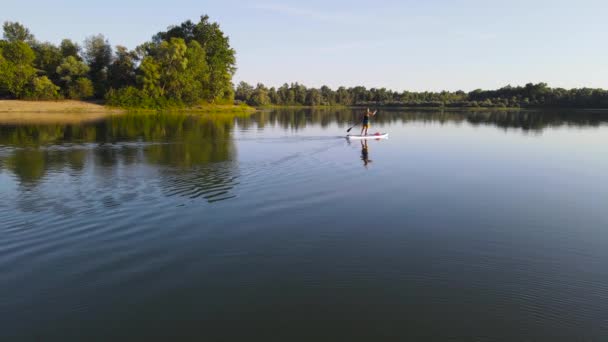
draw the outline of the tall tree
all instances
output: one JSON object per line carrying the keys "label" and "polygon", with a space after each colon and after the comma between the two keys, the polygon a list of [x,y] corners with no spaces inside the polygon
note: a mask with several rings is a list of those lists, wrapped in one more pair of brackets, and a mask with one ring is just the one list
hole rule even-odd
{"label": "tall tree", "polygon": [[133,51],[129,51],[126,47],[118,45],[120,46],[116,46],[115,57],[108,70],[108,74],[109,86],[115,89],[135,85],[136,77],[136,65],[138,58],[137,54]]}
{"label": "tall tree", "polygon": [[307,91],[306,102],[305,104],[309,106],[317,106],[321,105],[322,101],[321,91],[313,88]]}
{"label": "tall tree", "polygon": [[94,36],[88,37],[85,41],[84,59],[90,68],[89,72],[89,76],[93,84],[95,91],[95,96],[99,98],[104,96],[108,88],[108,69],[112,61],[112,48],[108,41],[102,34]]}
{"label": "tall tree", "polygon": [[243,101],[241,102],[247,103],[250,99],[254,91],[254,87],[251,85],[243,81],[241,81],[238,85],[236,89],[235,96],[236,100]]}
{"label": "tall tree", "polygon": [[253,92],[249,101],[249,104],[255,106],[262,106],[270,104],[270,99],[268,94],[268,90],[263,84],[259,83],[258,84]]}
{"label": "tall tree", "polygon": [[209,70],[209,77],[204,86],[208,91],[208,100],[213,102],[220,100],[228,94],[232,93],[232,77],[236,70],[236,62],[235,51],[230,46],[229,39],[221,30],[219,24],[210,22],[208,15],[203,15],[198,23],[194,23],[189,20],[178,26],[169,27],[167,31],[156,34],[153,39],[158,45],[162,41],[167,41],[173,38],[179,38],[183,39],[188,43],[193,40],[197,41],[206,53],[206,60]]}
{"label": "tall tree", "polygon": [[36,71],[33,65],[35,58],[35,54],[29,45],[22,41],[0,41],[0,94],[10,95],[19,98],[23,97],[28,86],[35,76]]}
{"label": "tall tree", "polygon": [[50,43],[46,42],[42,43],[36,41],[32,46],[36,56],[34,63],[34,67],[39,70],[39,73],[46,76],[51,80],[56,83],[59,81],[56,72],[57,67],[59,66],[63,58],[61,52],[60,48]]}
{"label": "tall tree", "polygon": [[89,72],[89,67],[84,62],[77,60],[74,56],[69,56],[63,59],[62,63],[58,66],[56,71],[60,78],[63,92],[66,97],[74,99],[78,99],[91,97],[93,94],[93,87],[90,80],[85,77]]}
{"label": "tall tree", "polygon": [[173,38],[168,41],[161,42],[153,54],[144,58],[140,67],[141,73],[140,82],[149,96],[154,97],[174,97],[180,100],[181,96],[183,75],[188,65],[188,61],[186,57],[187,46],[184,40],[180,38]]}
{"label": "tall tree", "polygon": [[72,56],[79,60],[83,60],[80,56],[80,52],[81,50],[80,46],[76,43],[69,39],[63,39],[60,45],[60,49],[61,51],[62,57],[67,57]]}
{"label": "tall tree", "polygon": [[29,43],[34,41],[34,37],[27,28],[18,22],[13,22],[7,21],[3,23],[4,39],[10,42],[25,42]]}
{"label": "tall tree", "polygon": [[182,78],[182,85],[184,89],[182,99],[187,104],[192,105],[197,104],[209,97],[208,89],[205,89],[205,84],[209,83],[209,72],[206,60],[206,52],[197,41],[192,41],[187,44],[187,48],[185,57],[187,61],[187,66]]}

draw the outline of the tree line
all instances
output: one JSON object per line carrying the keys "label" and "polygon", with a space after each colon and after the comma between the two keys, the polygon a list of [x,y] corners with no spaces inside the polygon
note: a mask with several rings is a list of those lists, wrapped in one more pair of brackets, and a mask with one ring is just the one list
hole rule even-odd
{"label": "tree line", "polygon": [[210,21],[208,16],[202,16],[198,22],[187,21],[157,33],[151,39],[132,50],[120,45],[113,47],[102,34],[90,36],[81,45],[67,38],[58,45],[38,41],[26,27],[16,22],[5,22],[3,26],[3,38],[0,42],[0,98],[43,100],[66,99],[104,99],[108,105],[136,108],[157,108],[193,106],[205,103],[244,103],[254,106],[278,105],[299,106],[379,106],[432,107],[555,107],[608,108],[608,90],[585,88],[572,89],[551,88],[544,83],[508,86],[495,90],[425,92],[395,91],[384,88],[340,87],[335,90],[328,87],[312,88],[296,83],[269,88],[260,83],[255,86],[242,82],[234,89],[232,78],[236,70],[235,51],[230,46],[228,37],[222,32],[218,24]]}
{"label": "tree line", "polygon": [[112,47],[107,39],[101,34],[88,37],[82,46],[69,39],[65,39],[58,45],[38,41],[28,28],[17,22],[5,22],[3,26],[3,38],[0,42],[0,98],[43,100],[66,99],[105,99],[108,104],[122,107],[155,108],[175,106],[190,106],[206,103],[233,103],[234,97],[232,78],[236,70],[235,51],[230,46],[228,37],[222,32],[218,24],[210,21],[208,16],[202,16],[198,22],[187,21],[156,34],[148,41],[131,50],[123,46]]}
{"label": "tree line", "polygon": [[551,88],[545,83],[529,83],[524,86],[506,86],[496,90],[484,90],[478,89],[467,93],[463,91],[419,92],[404,91],[399,92],[382,88],[367,88],[360,86],[347,88],[341,86],[336,91],[326,86],[319,88],[309,88],[298,83],[286,84],[277,88],[273,87],[269,88],[260,83],[255,87],[245,82],[240,82],[237,86],[235,92],[236,101],[255,106],[277,105],[282,106],[381,106],[408,107],[466,107],[470,108],[481,107],[493,108],[516,107],[567,107],[590,108],[608,108],[608,91],[603,89],[581,88],[575,89]]}

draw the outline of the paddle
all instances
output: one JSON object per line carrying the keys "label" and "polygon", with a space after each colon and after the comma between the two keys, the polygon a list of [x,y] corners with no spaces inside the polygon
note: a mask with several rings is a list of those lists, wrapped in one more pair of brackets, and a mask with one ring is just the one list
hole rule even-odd
{"label": "paddle", "polygon": [[[347,133],[349,133],[352,129],[362,123],[360,122],[358,122],[358,123],[351,127],[347,130]],[[373,116],[377,115],[377,110],[376,110],[373,115]]]}
{"label": "paddle", "polygon": [[355,127],[359,125],[361,123],[358,123],[348,129],[347,132],[348,133]]}

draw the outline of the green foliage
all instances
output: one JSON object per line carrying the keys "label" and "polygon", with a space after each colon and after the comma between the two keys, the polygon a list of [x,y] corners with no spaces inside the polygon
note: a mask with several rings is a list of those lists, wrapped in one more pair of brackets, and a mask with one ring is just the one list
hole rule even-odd
{"label": "green foliage", "polygon": [[93,97],[94,93],[94,87],[92,81],[87,78],[79,78],[73,82],[68,89],[68,97],[72,99],[87,99]]}
{"label": "green foliage", "polygon": [[108,79],[108,71],[113,57],[112,48],[107,40],[102,34],[89,37],[85,41],[85,49],[83,54],[85,62],[87,63],[90,69],[89,72],[89,77],[93,83],[95,90],[95,95],[102,98],[109,88]]}
{"label": "green foliage", "polygon": [[209,97],[209,89],[205,88],[205,86],[209,81],[209,69],[206,60],[206,52],[197,41],[191,41],[188,44],[185,56],[187,63],[186,67],[180,78],[180,85],[182,89],[181,98],[186,105],[193,105],[198,103]]}
{"label": "green foliage", "polygon": [[66,82],[68,85],[72,82],[81,77],[85,77],[88,73],[90,69],[84,62],[77,60],[74,56],[70,56],[63,59],[62,63],[57,67],[56,71],[60,76],[62,81]]}
{"label": "green foliage", "polygon": [[80,56],[80,50],[81,50],[80,46],[69,39],[63,39],[59,47],[61,52],[62,57],[66,58],[70,56],[74,57],[79,60],[83,60]]}
{"label": "green foliage", "polygon": [[133,51],[129,51],[125,46],[116,46],[115,58],[108,70],[108,79],[110,87],[116,89],[121,87],[134,86],[136,81],[136,64],[138,60],[138,55]]}
{"label": "green foliage", "polygon": [[306,105],[313,106],[317,106],[321,105],[322,101],[321,91],[320,91],[316,89],[311,89],[311,90],[307,92],[306,103]]}
{"label": "green foliage", "polygon": [[264,106],[270,104],[270,97],[269,97],[267,88],[261,84],[258,84],[254,91],[253,92],[248,102],[248,104],[255,106]]}
{"label": "green foliage", "polygon": [[123,88],[117,89],[112,89],[107,93],[105,98],[108,105],[117,107],[130,108],[154,108],[155,104],[152,97],[148,96],[146,92],[131,86]]}
{"label": "green foliage", "polygon": [[34,41],[34,36],[30,33],[29,29],[28,29],[21,24],[17,22],[12,22],[6,21],[3,25],[3,38],[9,42],[30,42]]}
{"label": "green foliage", "polygon": [[31,100],[56,100],[61,98],[59,91],[60,88],[53,83],[47,76],[34,77],[31,83],[31,87],[25,92],[25,98]]}
{"label": "green foliage", "polygon": [[141,73],[140,82],[143,86],[143,90],[148,96],[155,97],[173,97],[181,99],[184,73],[188,65],[188,61],[186,57],[187,46],[184,40],[180,38],[173,38],[169,41],[163,41],[156,47],[154,55],[145,57],[140,68]]}
{"label": "green foliage", "polygon": [[0,97],[23,98],[55,98],[56,85],[60,86],[60,93],[69,98],[105,97],[115,106],[154,108],[192,106],[207,102],[219,104],[246,103],[251,105],[326,106],[339,105],[360,106],[455,107],[475,108],[563,107],[608,108],[608,90],[586,88],[576,89],[549,88],[546,83],[528,84],[522,87],[507,86],[496,90],[483,90],[446,92],[398,92],[383,88],[341,87],[336,90],[323,86],[317,89],[294,83],[270,89],[259,83],[255,88],[242,81],[235,90],[231,80],[236,70],[235,52],[217,23],[210,22],[208,16],[202,16],[198,22],[187,21],[154,35],[152,41],[143,43],[134,52],[118,45],[114,53],[108,41],[101,34],[86,39],[82,53],[79,45],[65,38],[59,46],[37,42],[29,30],[19,23],[5,22],[3,26],[5,40],[0,40]]}
{"label": "green foliage", "polygon": [[46,75],[50,79],[56,82],[58,81],[58,77],[56,73],[56,69],[60,64],[63,58],[60,48],[57,47],[50,43],[46,42],[44,43],[36,42],[32,45],[35,55],[34,66],[42,75]]}
{"label": "green foliage", "polygon": [[143,92],[148,96],[153,97],[159,97],[163,96],[162,90],[160,86],[161,72],[159,63],[151,56],[148,56],[143,59],[139,69],[141,74],[138,78],[138,82],[142,87]]}
{"label": "green foliage", "polygon": [[161,99],[173,99],[172,104],[195,105],[207,99],[209,89],[205,87],[209,77],[208,67],[206,61],[206,52],[197,41],[190,41],[187,45],[183,38],[172,38],[168,41],[163,41],[155,46],[150,46],[146,48],[148,55],[143,58],[139,71],[138,83],[146,95],[152,98],[156,98],[163,102]]}
{"label": "green foliage", "polygon": [[188,66],[188,62],[186,55],[187,46],[184,40],[180,38],[171,38],[170,41],[164,41],[160,44],[156,58],[160,71],[159,85],[162,96],[181,98],[181,93],[183,89],[182,76]]}
{"label": "green foliage", "polygon": [[74,56],[67,56],[57,68],[56,72],[60,78],[60,82],[64,94],[67,98],[78,99],[91,98],[94,94],[94,87],[92,83],[86,76],[89,71],[89,67],[84,62],[77,60]]}
{"label": "green foliage", "polygon": [[188,44],[192,41],[198,42],[205,51],[205,57],[209,70],[208,78],[204,81],[203,86],[207,93],[206,100],[210,102],[214,102],[231,95],[233,93],[231,80],[236,70],[236,62],[235,51],[230,46],[228,37],[224,35],[217,23],[211,23],[208,16],[201,16],[199,23],[194,23],[188,20],[180,25],[169,27],[167,31],[156,34],[153,39],[156,44],[176,38],[182,39]]}
{"label": "green foliage", "polygon": [[118,107],[136,109],[156,109],[181,108],[184,106],[182,102],[174,99],[158,96],[152,96],[145,91],[132,86],[118,89],[110,89],[105,98],[108,105]]}
{"label": "green foliage", "polygon": [[35,56],[34,52],[29,45],[21,41],[0,41],[0,95],[5,94],[16,98],[20,98],[24,96],[28,86],[37,72],[33,66]]}
{"label": "green foliage", "polygon": [[[36,42],[28,29],[17,23],[5,23],[4,30],[5,41],[0,41],[0,96],[40,98],[55,98],[53,83],[60,86],[59,92],[68,98],[78,99],[92,97],[106,97],[115,105],[150,108],[193,106],[206,102],[233,104],[235,97],[232,81],[236,63],[234,50],[230,47],[228,39],[220,29],[218,24],[210,22],[208,16],[202,16],[198,23],[186,22],[154,36],[153,41],[144,43],[134,51],[118,45],[115,52],[103,35],[91,36],[85,40],[82,55],[79,45],[65,38],[58,47],[49,43]],[[134,100],[128,100],[125,96],[134,96]]]}
{"label": "green foliage", "polygon": [[[361,86],[349,88],[341,87],[336,91],[324,86],[319,89],[305,87],[297,83],[285,84],[277,89],[271,88],[268,92],[268,104],[288,106],[324,106],[328,105],[363,106],[427,107],[434,108],[454,107],[473,108],[477,107],[490,108],[550,107],[604,108],[608,108],[608,91],[600,89],[591,89],[587,88],[566,90],[559,88],[549,88],[546,83],[534,84],[530,83],[523,87],[517,87],[507,86],[497,90],[476,90],[466,93],[462,91],[450,92],[397,92],[383,88],[375,88],[367,89]],[[246,103],[257,106],[262,105],[258,98],[252,101],[253,87],[245,82],[240,82],[236,89],[236,102],[241,103]],[[265,88],[262,84],[256,88]]]}
{"label": "green foliage", "polygon": [[[241,81],[238,85],[235,92],[236,99],[237,99],[241,102],[245,103],[249,103],[254,91],[254,87],[245,82]],[[270,98],[271,101],[275,100],[274,98]]]}

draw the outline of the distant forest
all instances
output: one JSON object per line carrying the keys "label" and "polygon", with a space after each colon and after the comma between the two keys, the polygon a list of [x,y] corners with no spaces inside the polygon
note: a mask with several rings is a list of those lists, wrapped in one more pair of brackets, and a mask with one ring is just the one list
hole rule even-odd
{"label": "distant forest", "polygon": [[202,16],[198,22],[187,21],[153,35],[151,40],[131,50],[119,45],[113,47],[103,35],[89,36],[82,45],[65,38],[59,45],[38,41],[26,27],[16,22],[4,22],[3,37],[0,41],[0,98],[39,100],[74,99],[91,99],[104,100],[107,105],[131,108],[151,108],[190,107],[209,103],[218,104],[243,103],[254,106],[374,106],[495,108],[516,107],[553,107],[608,108],[608,90],[586,88],[574,89],[550,88],[544,83],[508,86],[495,90],[425,92],[395,91],[383,88],[343,87],[333,90],[326,86],[319,88],[308,88],[298,83],[286,84],[278,88],[268,88],[262,84],[255,86],[242,82],[235,87],[232,81],[236,68],[236,53],[229,43],[229,39],[221,30],[218,24],[210,21],[208,16]]}
{"label": "distant forest", "polygon": [[342,87],[334,90],[326,86],[319,88],[308,88],[298,83],[286,84],[278,88],[268,88],[262,84],[255,86],[242,82],[237,87],[235,93],[235,100],[255,106],[277,105],[284,106],[333,106],[337,105],[352,106],[436,107],[463,107],[467,108],[484,107],[490,108],[521,107],[565,107],[588,108],[608,108],[608,90],[585,88],[573,89],[551,88],[545,83],[534,84],[530,83],[523,86],[508,86],[495,90],[476,90],[469,92],[460,91],[450,92],[446,91],[438,92],[413,92],[407,91],[399,92],[382,88],[374,88],[368,89],[362,86],[346,88]]}

